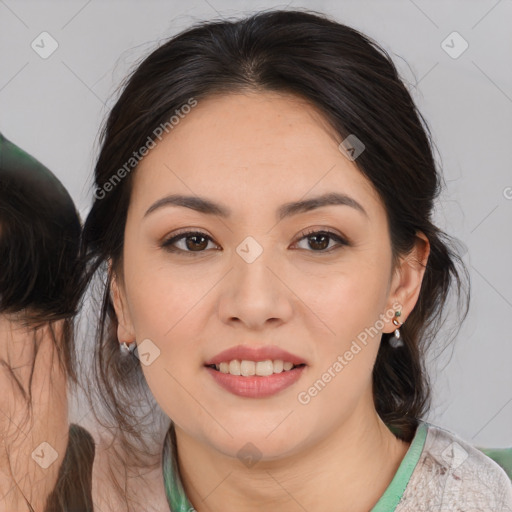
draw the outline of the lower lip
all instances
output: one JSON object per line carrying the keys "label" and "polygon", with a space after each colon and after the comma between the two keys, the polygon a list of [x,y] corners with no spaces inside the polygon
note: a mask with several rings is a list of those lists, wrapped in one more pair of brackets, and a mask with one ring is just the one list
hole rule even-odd
{"label": "lower lip", "polygon": [[274,395],[290,386],[298,380],[301,376],[306,367],[301,366],[294,369],[273,374],[269,376],[248,376],[248,377],[232,375],[227,373],[223,373],[210,367],[205,367],[220,386],[233,394],[244,397],[257,398],[262,398]]}

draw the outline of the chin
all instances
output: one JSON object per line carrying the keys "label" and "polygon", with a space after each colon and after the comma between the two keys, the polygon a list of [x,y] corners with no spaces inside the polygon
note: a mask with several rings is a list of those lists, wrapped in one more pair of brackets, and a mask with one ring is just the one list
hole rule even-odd
{"label": "chin", "polygon": [[[253,429],[240,429],[233,434],[233,438],[223,434],[220,439],[209,439],[209,444],[228,457],[237,458],[249,468],[255,461],[270,461],[285,458],[294,455],[303,443],[303,439],[296,438],[295,435],[284,432],[280,434],[275,431],[269,435],[270,429],[264,429],[257,431]],[[303,437],[307,437],[305,433],[301,433]],[[234,431],[227,428],[230,432]]]}

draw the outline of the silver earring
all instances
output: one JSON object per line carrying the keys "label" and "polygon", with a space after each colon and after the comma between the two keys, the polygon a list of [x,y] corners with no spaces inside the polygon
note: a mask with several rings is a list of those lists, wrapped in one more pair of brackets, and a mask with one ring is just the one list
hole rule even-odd
{"label": "silver earring", "polygon": [[130,343],[129,345],[125,342],[124,342],[120,344],[120,348],[123,353],[128,354],[133,353],[134,349],[135,349],[136,343],[134,342]]}
{"label": "silver earring", "polygon": [[[396,317],[393,320],[393,324],[397,327],[394,332],[394,336],[389,338],[389,342],[392,347],[395,348],[400,347],[404,345],[399,328],[404,323],[399,322]],[[395,316],[397,317],[401,316],[401,311],[396,311]]]}

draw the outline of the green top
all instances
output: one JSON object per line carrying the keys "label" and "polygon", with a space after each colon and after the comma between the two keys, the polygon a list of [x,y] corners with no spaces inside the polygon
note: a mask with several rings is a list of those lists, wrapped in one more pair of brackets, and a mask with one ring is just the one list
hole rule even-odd
{"label": "green top", "polygon": [[[402,496],[412,474],[419,460],[424,447],[428,429],[428,423],[420,421],[413,439],[410,446],[395,475],[388,487],[375,506],[372,508],[371,512],[390,512],[394,511]],[[173,458],[169,456],[169,449],[165,450],[163,467],[164,469],[164,480],[167,499],[172,512],[191,512],[195,510],[185,494],[176,466],[176,462]]]}
{"label": "green top", "polygon": [[503,468],[508,476],[512,480],[512,447],[506,448],[488,448],[478,447],[479,450],[499,464]]}

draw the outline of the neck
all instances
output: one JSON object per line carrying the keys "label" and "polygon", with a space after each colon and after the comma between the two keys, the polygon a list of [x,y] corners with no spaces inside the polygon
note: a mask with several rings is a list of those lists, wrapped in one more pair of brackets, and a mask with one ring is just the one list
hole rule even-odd
{"label": "neck", "polygon": [[184,489],[191,503],[198,512],[224,512],[229,509],[239,512],[254,512],[269,508],[278,508],[284,512],[295,512],[301,510],[320,510],[327,512],[346,510],[366,512],[374,506],[387,488],[394,476],[410,445],[396,438],[389,430],[372,407],[364,415],[357,411],[326,438],[308,449],[292,456],[271,460],[261,460],[250,468],[245,467],[237,458],[230,457],[190,437],[176,426],[176,437],[178,449],[178,462]]}

